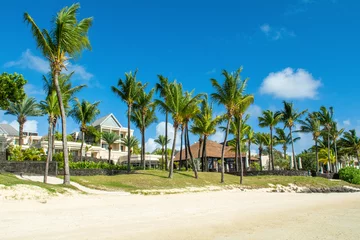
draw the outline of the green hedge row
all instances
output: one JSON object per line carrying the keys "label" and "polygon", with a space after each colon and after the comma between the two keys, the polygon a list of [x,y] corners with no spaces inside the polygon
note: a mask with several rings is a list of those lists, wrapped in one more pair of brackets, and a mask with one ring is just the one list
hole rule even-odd
{"label": "green hedge row", "polygon": [[350,183],[355,184],[360,184],[360,169],[359,169],[352,167],[346,167],[339,170],[339,178]]}

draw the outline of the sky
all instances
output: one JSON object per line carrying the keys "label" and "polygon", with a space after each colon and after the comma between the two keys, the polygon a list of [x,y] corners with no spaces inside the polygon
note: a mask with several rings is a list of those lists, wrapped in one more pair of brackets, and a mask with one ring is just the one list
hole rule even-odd
{"label": "sky", "polygon": [[[119,78],[124,78],[125,72],[138,70],[138,79],[149,84],[149,90],[158,81],[157,75],[162,74],[171,80],[175,79],[183,84],[184,89],[198,93],[213,93],[210,78],[223,82],[221,71],[225,69],[231,72],[242,66],[242,79],[249,78],[248,86],[245,92],[255,96],[255,101],[248,111],[251,116],[249,123],[256,131],[268,132],[268,129],[259,127],[257,118],[263,110],[270,109],[274,111],[281,109],[283,100],[291,101],[298,110],[316,111],[321,106],[334,106],[335,118],[339,125],[347,130],[356,128],[360,133],[360,114],[357,107],[357,98],[360,78],[358,57],[360,53],[359,12],[360,2],[355,0],[306,0],[200,1],[144,1],[112,1],[104,0],[100,3],[95,1],[80,1],[81,7],[78,19],[92,16],[94,20],[89,32],[92,50],[83,52],[79,58],[72,60],[68,67],[68,71],[74,71],[73,85],[86,84],[88,87],[80,92],[76,97],[92,102],[101,100],[99,117],[113,113],[123,126],[127,126],[126,113],[126,106],[111,90],[111,86],[115,86]],[[42,89],[42,75],[48,72],[48,64],[37,48],[29,27],[23,22],[23,15],[26,11],[33,17],[40,28],[50,28],[55,14],[63,7],[75,2],[66,0],[42,1],[14,1],[2,1],[1,25],[0,52],[0,72],[21,73],[28,81],[25,92],[40,101],[46,98]],[[158,112],[158,122],[149,127],[146,133],[147,151],[151,151],[157,147],[153,140],[160,134],[164,134],[164,116]],[[42,135],[46,135],[46,116],[42,117],[29,117],[25,129],[35,131]],[[301,140],[294,145],[297,153],[313,145],[311,135],[300,134]],[[15,117],[6,115],[0,110],[0,122],[9,123],[16,126]],[[79,127],[72,119],[68,118],[68,132],[78,131]],[[223,133],[219,130],[211,139],[219,142],[223,141]],[[214,105],[216,115],[224,113],[224,107]],[[198,137],[191,135],[190,142],[196,142]],[[135,128],[135,135],[140,138],[140,132]],[[252,151],[256,152],[256,146],[252,146]]]}

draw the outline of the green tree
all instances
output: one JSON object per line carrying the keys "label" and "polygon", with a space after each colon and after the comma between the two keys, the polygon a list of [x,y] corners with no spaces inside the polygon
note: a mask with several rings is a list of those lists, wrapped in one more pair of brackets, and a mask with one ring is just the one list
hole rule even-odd
{"label": "green tree", "polygon": [[87,131],[87,124],[89,124],[95,120],[96,116],[100,114],[100,110],[98,108],[100,101],[95,102],[91,103],[83,99],[81,103],[78,99],[75,99],[75,103],[72,109],[69,113],[69,115],[73,118],[76,123],[80,124],[80,130],[82,134],[82,138],[80,152],[80,161],[82,161],[83,153],[83,147],[85,139],[85,134]]}
{"label": "green tree", "polygon": [[139,143],[138,139],[134,136],[131,136],[130,138],[127,136],[125,136],[125,137],[121,139],[121,143],[124,145],[128,146],[130,149],[130,158],[133,151],[135,152],[135,151],[138,147]]}
{"label": "green tree", "polygon": [[112,146],[116,141],[120,139],[120,136],[116,134],[113,132],[103,132],[102,135],[102,139],[107,143],[108,147],[108,161],[110,164],[111,160],[111,154]]}
{"label": "green tree", "polygon": [[226,110],[226,116],[227,122],[225,134],[224,141],[221,154],[221,183],[225,182],[224,181],[224,174],[225,166],[224,161],[225,145],[226,145],[229,132],[230,124],[234,115],[236,110],[236,106],[239,95],[240,84],[241,84],[240,78],[241,68],[240,68],[234,73],[230,73],[225,70],[221,71],[225,81],[221,84],[215,79],[211,79],[211,83],[215,91],[215,92],[211,94],[212,99],[218,104],[224,106]]}
{"label": "green tree", "polygon": [[299,138],[301,137],[297,137],[293,139],[292,140],[290,134],[286,134],[284,130],[285,129],[280,128],[276,128],[276,134],[274,137],[275,140],[280,144],[282,144],[283,154],[283,159],[287,159],[287,153],[286,155],[287,150],[287,146],[291,144],[291,141],[295,142],[301,139]]}
{"label": "green tree", "polygon": [[331,129],[331,134],[330,132],[331,137],[333,140],[334,144],[335,162],[335,172],[338,172],[338,155],[337,146],[337,142],[339,138],[343,133],[345,129],[344,128],[340,129],[338,129],[337,124],[338,123],[334,121],[332,124]]}
{"label": "green tree", "polygon": [[295,156],[294,143],[294,139],[292,133],[293,128],[297,122],[299,122],[301,117],[308,111],[306,110],[300,112],[295,109],[294,108],[293,103],[283,101],[284,108],[279,113],[282,117],[282,122],[284,122],[285,127],[289,128],[291,141],[292,153],[295,169],[296,170],[298,170],[297,162]]}
{"label": "green tree", "polygon": [[353,129],[346,132],[344,132],[343,136],[340,140],[340,144],[342,148],[350,154],[352,155],[356,155],[358,163],[359,162],[360,162],[359,154],[360,148],[360,138],[358,137],[355,129]]}
{"label": "green tree", "polygon": [[70,184],[69,160],[66,133],[66,115],[59,83],[59,76],[64,68],[65,69],[70,58],[79,56],[83,49],[92,49],[88,37],[88,31],[92,24],[92,18],[86,18],[79,21],[77,19],[77,14],[81,4],[77,3],[61,9],[53,19],[53,28],[49,31],[45,29],[41,30],[37,25],[33,19],[28,13],[24,13],[24,19],[31,27],[32,34],[36,41],[38,47],[41,51],[44,57],[49,60],[54,83],[56,90],[60,110],[61,114],[62,126],[64,161],[64,184]]}
{"label": "green tree", "polygon": [[86,141],[89,142],[100,145],[100,142],[102,134],[99,130],[94,127],[90,125],[89,125],[87,126],[86,127],[86,132],[87,130],[85,137]]}
{"label": "green tree", "polygon": [[2,109],[6,110],[9,106],[11,102],[13,103],[17,103],[21,101],[25,98],[24,85],[28,82],[24,79],[23,75],[15,73],[11,74],[5,72],[0,75],[0,109]]}
{"label": "green tree", "polygon": [[10,103],[10,104],[5,114],[9,115],[13,115],[17,117],[17,121],[19,124],[19,146],[22,146],[23,142],[23,131],[24,125],[27,120],[27,117],[32,116],[41,116],[42,114],[39,108],[39,106],[35,99],[36,98],[31,98],[25,97],[21,102],[17,103]]}
{"label": "green tree", "polygon": [[273,146],[274,146],[273,141],[273,130],[276,126],[281,120],[282,116],[282,114],[278,112],[275,113],[270,110],[267,110],[262,112],[262,116],[258,117],[260,127],[269,127],[270,131],[270,139],[269,137],[270,143],[269,148],[270,152],[269,165],[269,171],[270,169],[270,163],[271,161],[272,169],[273,171],[274,169],[274,165]]}
{"label": "green tree", "polygon": [[249,127],[245,134],[245,140],[247,144],[248,154],[248,161],[249,165],[251,161],[251,144],[256,142],[255,137],[255,133],[251,127]]}
{"label": "green tree", "polygon": [[264,134],[260,132],[256,132],[258,133],[255,133],[254,138],[255,141],[254,142],[258,147],[259,153],[260,169],[262,172],[263,168],[262,164],[262,160],[261,157],[262,159],[263,148],[265,144]]}
{"label": "green tree", "polygon": [[[170,143],[170,139],[165,139],[167,138],[163,135],[159,135],[157,139],[156,139],[153,141],[161,146],[161,150],[162,160],[164,160],[165,146]],[[164,169],[166,169],[165,167]]]}
{"label": "green tree", "polygon": [[[121,98],[121,100],[127,104],[128,110],[127,115],[128,113],[128,136],[130,136],[131,120],[130,122],[131,118],[132,108],[138,96],[143,90],[144,86],[136,79],[137,71],[137,69],[133,74],[132,72],[126,73],[125,74],[125,80],[119,79],[117,86],[118,87],[112,86],[111,88],[114,93]],[[127,170],[129,174],[130,172],[130,155],[131,155],[129,146],[127,146],[128,148],[128,157]]]}

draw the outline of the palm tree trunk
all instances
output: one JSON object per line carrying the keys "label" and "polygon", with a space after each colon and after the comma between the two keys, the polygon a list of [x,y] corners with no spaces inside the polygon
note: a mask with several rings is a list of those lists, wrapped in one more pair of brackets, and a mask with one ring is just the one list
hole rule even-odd
{"label": "palm tree trunk", "polygon": [[264,170],[263,169],[262,162],[261,156],[262,158],[262,150],[263,149],[259,148],[259,152],[260,166],[260,171]]}
{"label": "palm tree trunk", "polygon": [[174,136],[172,149],[170,163],[169,170],[169,174],[168,178],[172,178],[173,176],[173,165],[175,152],[176,140],[177,131],[178,125],[177,123],[174,123]]}
{"label": "palm tree trunk", "polygon": [[168,112],[166,112],[165,130],[165,136],[166,140],[165,149],[165,169],[168,170],[168,151],[167,147],[168,135]]}
{"label": "palm tree trunk", "polygon": [[287,160],[287,156],[286,151],[287,151],[286,142],[283,147],[284,155],[284,159]]}
{"label": "palm tree trunk", "polygon": [[[53,123],[52,130],[52,137],[51,135],[52,139],[52,154],[55,155],[55,130],[56,126],[57,118],[55,118]],[[52,162],[52,159],[51,160]]]}
{"label": "palm tree trunk", "polygon": [[202,135],[201,137],[200,135],[199,144],[198,155],[198,159],[199,157],[200,159],[201,149]]}
{"label": "palm tree trunk", "polygon": [[330,132],[328,132],[328,173],[330,173],[331,169],[330,153]]}
{"label": "palm tree trunk", "polygon": [[238,161],[240,165],[240,170],[239,168],[240,174],[240,184],[244,183],[243,182],[243,164],[242,158],[241,141],[242,138],[241,133],[242,121],[242,117],[240,117],[239,122],[238,128],[237,131],[237,145],[239,156],[238,155],[239,160]]}
{"label": "palm tree trunk", "polygon": [[316,157],[315,155],[316,159],[316,171],[318,174],[319,170],[319,166],[318,155],[318,150],[317,139],[315,139],[315,151]]}
{"label": "palm tree trunk", "polygon": [[[190,146],[189,139],[188,127],[186,124],[185,134],[185,138],[187,143],[187,147],[189,152],[190,157],[192,166],[193,166],[194,176],[197,180],[198,178],[197,167],[194,161]],[[185,147],[186,149],[186,146]]]}
{"label": "palm tree trunk", "polygon": [[179,166],[179,170],[181,170],[182,161],[182,157],[183,141],[183,137],[184,129],[182,124],[181,129],[181,138],[180,142],[181,140],[180,144],[181,142],[180,147],[180,151]]}
{"label": "palm tree trunk", "polygon": [[23,131],[24,123],[20,121],[18,121],[19,123],[19,142],[20,150],[23,144]]}
{"label": "palm tree trunk", "polygon": [[203,165],[204,171],[208,172],[206,171],[210,170],[208,168],[208,163],[206,151],[207,137],[208,136],[204,135],[203,146],[202,157],[203,163],[204,167]]}
{"label": "palm tree trunk", "polygon": [[[273,138],[272,131],[272,127],[270,127],[270,152],[271,160],[272,170],[274,170],[274,164],[273,149]],[[270,169],[270,162],[269,164],[269,171]]]}
{"label": "palm tree trunk", "polygon": [[234,160],[235,164],[236,172],[239,172],[239,168],[238,155],[238,144],[237,137],[236,135],[235,148],[235,162]]}
{"label": "palm tree trunk", "polygon": [[[128,139],[130,140],[130,126],[131,122],[130,121],[130,117],[132,109],[132,105],[129,104],[128,107]],[[130,146],[130,142],[129,140],[128,142],[128,149],[127,166],[127,173],[130,173],[131,168],[130,167],[130,157],[131,151]]]}
{"label": "palm tree trunk", "polygon": [[296,170],[298,170],[297,162],[295,158],[294,145],[292,133],[292,128],[290,127],[289,126],[290,134],[292,149],[292,153],[295,169]]}
{"label": "palm tree trunk", "polygon": [[188,143],[187,134],[188,134],[187,131],[188,131],[187,128],[188,128],[186,123],[185,128],[185,139],[184,137],[185,145],[185,167],[187,172],[188,170],[188,151],[187,144],[190,144]]}
{"label": "palm tree trunk", "polygon": [[[145,154],[146,150],[145,149],[145,129],[143,129],[141,135],[142,133],[142,155],[143,163],[143,167],[144,171],[146,169]],[[151,168],[151,161],[149,164],[149,168]]]}
{"label": "palm tree trunk", "polygon": [[229,131],[231,118],[229,117],[227,124],[227,126],[224,140],[222,148],[221,159],[221,183],[224,183],[225,164],[224,158],[225,148],[227,141],[227,139]]}
{"label": "palm tree trunk", "polygon": [[44,179],[44,183],[47,183],[48,172],[50,159],[52,159],[52,151],[51,146],[52,148],[52,142],[51,138],[52,134],[52,123],[50,118],[49,116],[49,120],[48,137],[48,145],[47,158],[45,168]]}
{"label": "palm tree trunk", "polygon": [[249,164],[248,169],[250,167],[251,159],[251,148],[250,150],[251,146],[251,142],[249,139],[248,144],[248,162]]}
{"label": "palm tree trunk", "polygon": [[108,151],[109,149],[108,156],[108,163],[112,162],[111,161],[111,149],[109,146]]}
{"label": "palm tree trunk", "polygon": [[84,131],[80,131],[82,132],[82,139],[80,151],[80,161],[82,161],[83,157],[83,148],[85,135]]}
{"label": "palm tree trunk", "polygon": [[338,162],[337,149],[336,139],[334,139],[335,154],[335,170],[336,174],[338,171],[338,164],[337,166]]}
{"label": "palm tree trunk", "polygon": [[64,184],[69,185],[70,183],[69,159],[68,152],[67,143],[66,124],[66,115],[62,97],[58,79],[60,73],[61,72],[55,71],[54,78],[54,83],[59,105],[61,115],[62,127],[62,143],[63,147],[64,167]]}
{"label": "palm tree trunk", "polygon": [[165,162],[164,155],[164,146],[162,146],[162,166],[163,164],[162,169],[165,169],[165,165],[164,167],[165,163],[164,160]]}

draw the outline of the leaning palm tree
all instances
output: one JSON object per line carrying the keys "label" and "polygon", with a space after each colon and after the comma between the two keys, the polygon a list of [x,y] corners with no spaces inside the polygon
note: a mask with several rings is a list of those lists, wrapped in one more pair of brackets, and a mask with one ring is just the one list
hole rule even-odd
{"label": "leaning palm tree", "polygon": [[83,147],[85,139],[85,134],[87,130],[87,124],[89,124],[94,121],[96,116],[100,114],[100,110],[98,108],[100,101],[95,102],[91,104],[91,103],[85,100],[84,99],[81,103],[78,99],[75,99],[75,103],[72,110],[70,111],[69,115],[73,118],[76,123],[80,124],[80,130],[82,134],[82,139],[80,151],[80,161],[82,161],[83,153]]}
{"label": "leaning palm tree", "polygon": [[[160,95],[164,100],[165,103],[167,99],[167,94],[170,84],[167,78],[161,75],[158,75],[159,81],[159,83],[156,83],[155,88],[156,92],[159,92]],[[165,110],[165,138],[168,139],[168,111]],[[165,167],[167,171],[168,169],[168,153],[167,155],[168,149],[167,151],[168,146],[166,144],[165,147],[165,153],[166,151],[165,160]],[[162,109],[161,107],[160,109]]]}
{"label": "leaning palm tree", "polygon": [[240,74],[243,68],[239,68],[235,73],[230,73],[225,70],[222,71],[222,74],[225,78],[223,83],[221,84],[215,79],[211,79],[211,83],[215,90],[215,92],[211,94],[212,99],[218,104],[223,105],[226,110],[226,114],[227,124],[226,129],[221,155],[221,183],[225,182],[224,181],[224,176],[225,164],[224,160],[225,146],[227,142],[231,120],[235,113],[237,101],[239,96],[239,91],[241,82],[240,79]]}
{"label": "leaning palm tree", "polygon": [[332,124],[331,129],[331,134],[330,134],[332,139],[333,139],[334,144],[335,160],[335,172],[338,172],[338,158],[337,143],[338,139],[343,133],[345,129],[344,128],[340,129],[338,129],[337,124],[338,123],[334,121]]}
{"label": "leaning palm tree", "polygon": [[258,146],[259,154],[260,168],[261,172],[263,169],[262,162],[262,158],[261,160],[262,156],[263,148],[265,144],[264,134],[260,132],[256,132],[258,133],[255,133],[254,138],[254,143]]}
{"label": "leaning palm tree", "polygon": [[275,140],[278,144],[282,144],[283,154],[284,159],[287,159],[287,154],[286,154],[288,146],[287,148],[287,146],[291,144],[291,141],[295,142],[301,139],[299,138],[301,137],[297,137],[292,139],[291,138],[290,134],[286,134],[284,130],[285,129],[280,128],[276,128],[276,134],[274,137]]}
{"label": "leaning palm tree", "polygon": [[[159,135],[157,139],[154,140],[154,142],[159,144],[161,147],[162,159],[164,162],[164,154],[166,145],[170,143],[171,139],[165,139],[167,138],[163,135]],[[167,167],[163,168],[166,169],[166,168]],[[166,164],[165,162],[164,164]]]}
{"label": "leaning palm tree", "polygon": [[42,112],[39,110],[39,106],[35,99],[36,98],[30,98],[26,97],[20,102],[14,102],[16,103],[11,102],[6,112],[4,113],[7,115],[12,115],[17,117],[17,121],[19,124],[19,146],[21,147],[23,143],[23,133],[24,125],[27,120],[27,117],[32,116],[41,116]]}
{"label": "leaning palm tree", "polygon": [[157,117],[155,115],[155,106],[151,106],[146,109],[146,112],[143,112],[142,109],[136,109],[132,112],[131,119],[131,120],[140,131],[141,135],[141,163],[144,169],[145,169],[145,132],[148,127],[153,123],[157,121]]}
{"label": "leaning palm tree", "polygon": [[359,152],[360,150],[360,138],[358,137],[355,129],[353,129],[346,132],[344,132],[343,136],[340,140],[340,144],[343,150],[344,150],[350,154],[351,155],[356,155],[358,163],[359,162],[360,162]]}
{"label": "leaning palm tree", "polygon": [[111,154],[112,146],[116,141],[120,139],[120,136],[116,134],[113,132],[103,132],[102,135],[102,139],[107,143],[108,147],[108,161],[110,164],[111,160]]}
{"label": "leaning palm tree", "polygon": [[284,109],[278,113],[281,115],[282,115],[282,122],[284,122],[285,127],[289,128],[291,141],[292,151],[292,155],[294,163],[295,169],[295,170],[299,170],[298,169],[297,163],[295,159],[294,142],[294,139],[292,133],[293,128],[295,125],[295,123],[299,122],[301,117],[308,111],[306,110],[299,112],[293,107],[293,103],[283,101]]}
{"label": "leaning palm tree", "polygon": [[321,128],[320,130],[321,125],[320,121],[314,113],[309,113],[307,118],[304,120],[300,120],[299,123],[301,124],[300,129],[299,131],[302,132],[307,133],[311,133],[312,135],[312,137],[315,143],[315,148],[316,166],[316,171],[319,172],[319,167],[318,148],[318,138],[320,137],[321,133]]}
{"label": "leaning palm tree", "polygon": [[121,139],[121,143],[124,145],[129,147],[130,149],[130,158],[132,153],[132,152],[135,147],[138,147],[139,143],[138,139],[134,136],[131,136],[130,138],[127,136],[125,136],[125,137]]}
{"label": "leaning palm tree", "polygon": [[49,163],[52,159],[52,157],[53,149],[52,151],[53,145],[52,139],[53,133],[53,129],[54,123],[56,120],[56,118],[60,116],[60,111],[57,99],[56,92],[52,91],[53,92],[49,95],[48,95],[45,101],[41,101],[39,105],[39,107],[43,114],[47,114],[48,116],[48,124],[49,122],[48,131],[48,145],[47,158],[45,168],[44,179],[44,183],[47,183],[48,171],[49,167]]}
{"label": "leaning palm tree", "polygon": [[[141,92],[145,86],[142,85],[136,78],[137,70],[135,71],[133,75],[132,72],[126,73],[125,74],[125,80],[119,79],[117,86],[118,87],[112,86],[111,88],[114,93],[121,98],[121,100],[127,104],[128,109],[127,113],[128,117],[128,136],[130,136],[130,126],[131,122],[130,122],[132,110],[133,105]],[[130,147],[128,146],[128,157],[127,170],[129,174],[130,172]]]}
{"label": "leaning palm tree", "polygon": [[81,4],[77,3],[62,9],[58,12],[53,21],[53,28],[49,31],[45,29],[41,30],[37,25],[31,16],[27,13],[24,14],[24,19],[31,27],[32,33],[36,41],[38,47],[41,51],[45,58],[49,60],[52,75],[57,94],[59,106],[61,114],[62,126],[64,165],[64,184],[70,184],[70,178],[68,158],[68,153],[66,127],[66,116],[59,84],[59,76],[63,69],[65,69],[69,59],[77,56],[85,49],[92,49],[88,37],[88,31],[92,23],[93,18],[86,18],[79,21],[77,19],[77,14]]}
{"label": "leaning palm tree", "polygon": [[[270,159],[269,164],[271,161],[272,169],[273,171],[274,169],[274,165],[273,146],[273,130],[276,126],[281,120],[282,116],[282,114],[278,113],[279,112],[274,113],[270,110],[267,110],[262,112],[262,116],[258,117],[260,127],[269,127],[270,131],[270,139],[269,137],[270,143],[270,147],[269,145],[270,153]],[[269,171],[270,169],[270,164],[269,166]]]}

